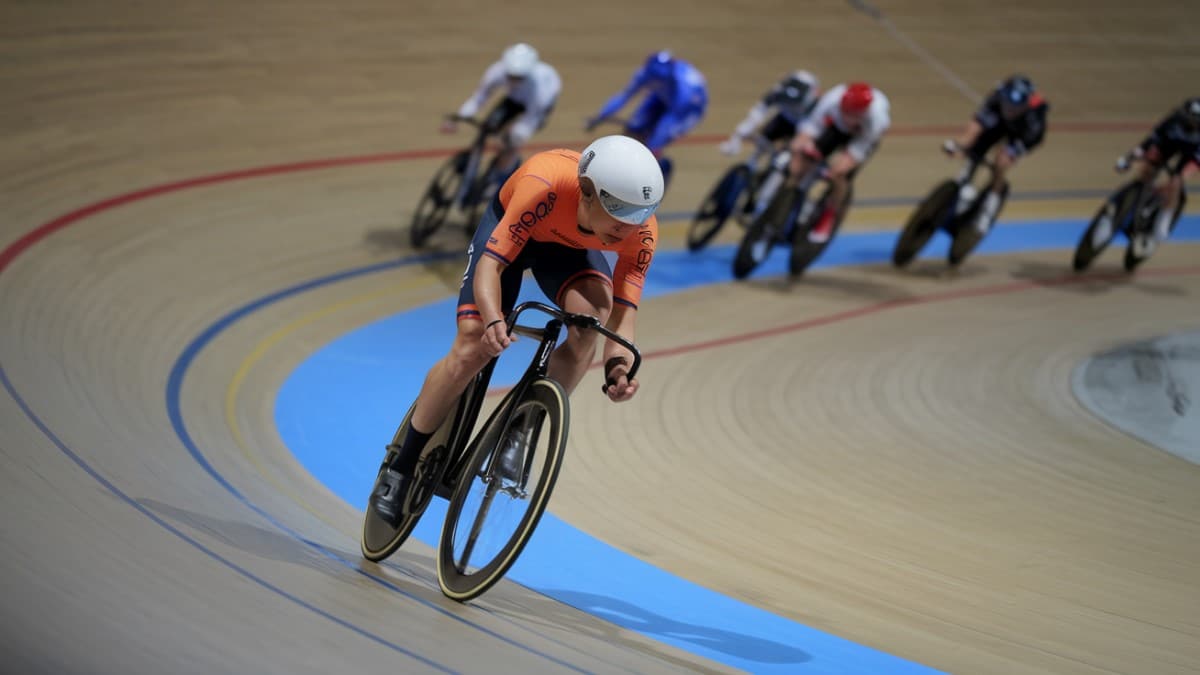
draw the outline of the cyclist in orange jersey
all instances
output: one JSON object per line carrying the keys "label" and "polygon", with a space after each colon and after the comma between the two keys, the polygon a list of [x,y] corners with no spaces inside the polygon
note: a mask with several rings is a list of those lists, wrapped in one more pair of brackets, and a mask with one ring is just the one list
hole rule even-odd
{"label": "cyclist in orange jersey", "polygon": [[[657,240],[656,212],[665,188],[657,159],[641,142],[619,135],[599,138],[580,153],[561,149],[542,152],[531,157],[506,181],[481,220],[468,251],[469,260],[460,286],[456,337],[447,355],[430,368],[418,397],[406,436],[392,462],[385,469],[370,500],[380,516],[398,523],[422,451],[473,377],[512,342],[504,318],[515,306],[524,270],[530,270],[544,293],[566,312],[592,315],[631,342],[634,338],[636,313]],[[596,333],[570,327],[566,338],[552,353],[548,373],[570,393],[581,380],[595,354]],[[638,391],[638,381],[626,379],[632,355],[615,343],[607,340],[604,352],[606,394],[614,403],[629,400]],[[616,269],[611,269],[602,251],[617,252]]]}

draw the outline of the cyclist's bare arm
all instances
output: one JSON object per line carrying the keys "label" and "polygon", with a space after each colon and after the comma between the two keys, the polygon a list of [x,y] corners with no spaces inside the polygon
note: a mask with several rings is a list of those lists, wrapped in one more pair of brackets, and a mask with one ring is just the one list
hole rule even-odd
{"label": "cyclist's bare arm", "polygon": [[476,264],[474,275],[474,294],[484,328],[482,343],[485,350],[490,356],[496,356],[511,344],[513,338],[508,335],[501,308],[501,287],[500,276],[506,266],[494,257],[483,253]]}
{"label": "cyclist's bare arm", "polygon": [[983,128],[979,121],[973,117],[968,123],[962,134],[955,141],[957,148],[960,152],[971,146],[982,132]]}
{"label": "cyclist's bare arm", "polygon": [[[633,362],[633,354],[624,347],[610,340],[605,340],[603,359],[606,379],[614,380],[615,384],[607,388],[607,394],[612,401],[619,402],[631,399],[637,391],[638,383],[636,379],[630,381],[625,378]],[[615,302],[606,327],[631,342],[635,340],[636,308],[625,304]]]}

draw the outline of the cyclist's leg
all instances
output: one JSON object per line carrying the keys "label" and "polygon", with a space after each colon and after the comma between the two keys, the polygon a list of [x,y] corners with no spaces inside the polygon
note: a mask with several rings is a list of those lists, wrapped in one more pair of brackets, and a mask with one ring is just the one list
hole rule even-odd
{"label": "cyclist's leg", "polygon": [[1193,157],[1181,153],[1176,161],[1168,162],[1168,180],[1161,186],[1162,194],[1162,206],[1157,215],[1153,228],[1153,236],[1159,242],[1164,241],[1169,235],[1175,220],[1177,210],[1183,197],[1182,192],[1185,176],[1193,172],[1196,165]]}
{"label": "cyclist's leg", "polygon": [[650,133],[661,117],[666,112],[667,107],[664,101],[656,95],[651,94],[642,101],[629,118],[624,128],[624,133],[645,143],[648,139]]}
{"label": "cyclist's leg", "polygon": [[[600,251],[570,248],[556,244],[546,243],[540,245],[537,256],[531,265],[535,279],[547,297],[551,297],[559,307],[568,312],[595,316],[603,323],[607,322],[613,306],[612,275],[608,261]],[[561,384],[568,393],[572,392],[587,371],[594,357],[598,336],[594,331],[569,328],[567,337],[553,352],[549,366],[549,376]]]}
{"label": "cyclist's leg", "polygon": [[[475,268],[503,213],[498,198],[494,199],[482,218],[468,251],[469,259],[461,282],[457,315],[457,333],[449,352],[428,371],[410,421],[410,433],[402,445],[395,466],[400,472],[410,475],[429,437],[441,424],[459,396],[489,359],[481,344],[483,329],[478,309],[475,304],[473,285]],[[506,315],[515,304],[525,263],[523,253],[501,272],[502,310]]]}
{"label": "cyclist's leg", "polygon": [[657,156],[664,178],[664,184],[669,184],[673,166],[672,160],[663,154],[667,146],[685,134],[698,124],[703,117],[704,107],[696,105],[689,105],[684,108],[668,111],[660,117],[650,132],[646,141],[646,146]]}
{"label": "cyclist's leg", "polygon": [[505,97],[497,103],[484,121],[484,127],[490,134],[499,136],[501,147],[490,168],[490,175],[486,177],[488,181],[500,183],[516,170],[519,161],[518,150],[532,134],[532,128],[515,130],[528,115],[525,105],[509,97]]}
{"label": "cyclist's leg", "polygon": [[[787,167],[790,162],[790,153],[785,150],[780,150],[769,157],[770,166],[755,196],[755,203],[747,206],[756,214],[761,213],[770,202],[787,173]],[[796,133],[796,123],[782,114],[777,114],[764,124],[759,133],[771,147],[786,148]]]}
{"label": "cyclist's leg", "polygon": [[[970,146],[963,149],[963,154],[970,160],[977,163],[982,162],[996,145],[1007,137],[1007,133],[1004,127],[998,123],[987,127],[983,127]],[[982,213],[988,213],[988,207],[997,208],[1006,183],[1007,169],[1011,165],[1005,162],[1006,145],[1001,145],[994,154],[994,170],[992,183],[987,187],[988,191]],[[975,193],[973,187],[968,186],[969,192],[960,193],[960,199],[973,200]],[[990,222],[990,218],[984,218],[980,222]]]}

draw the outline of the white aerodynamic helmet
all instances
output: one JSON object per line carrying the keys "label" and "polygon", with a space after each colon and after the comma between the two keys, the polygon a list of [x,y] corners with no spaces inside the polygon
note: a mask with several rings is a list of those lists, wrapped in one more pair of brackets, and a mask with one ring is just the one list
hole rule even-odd
{"label": "white aerodynamic helmet", "polygon": [[597,191],[600,202],[606,212],[619,221],[640,226],[657,210],[664,193],[664,178],[658,161],[647,147],[635,139],[620,135],[611,135],[594,140],[581,154],[578,167],[578,176],[591,180]]}
{"label": "white aerodynamic helmet", "polygon": [[503,52],[501,60],[503,64],[505,72],[509,77],[522,78],[529,76],[539,61],[539,56],[536,49],[525,43],[518,43],[509,47]]}

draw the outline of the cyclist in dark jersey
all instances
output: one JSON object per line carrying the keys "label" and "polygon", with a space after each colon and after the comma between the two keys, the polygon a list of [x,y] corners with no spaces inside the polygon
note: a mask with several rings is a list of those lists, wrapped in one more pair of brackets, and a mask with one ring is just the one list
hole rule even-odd
{"label": "cyclist in dark jersey", "polygon": [[1149,185],[1161,170],[1166,169],[1170,176],[1164,187],[1164,206],[1160,210],[1152,231],[1134,239],[1135,252],[1141,257],[1149,256],[1161,241],[1165,240],[1169,235],[1181,197],[1184,180],[1200,170],[1200,97],[1194,97],[1186,100],[1158,123],[1147,137],[1129,153],[1118,160],[1116,168],[1119,173],[1129,169],[1133,161],[1139,161],[1138,178]]}

